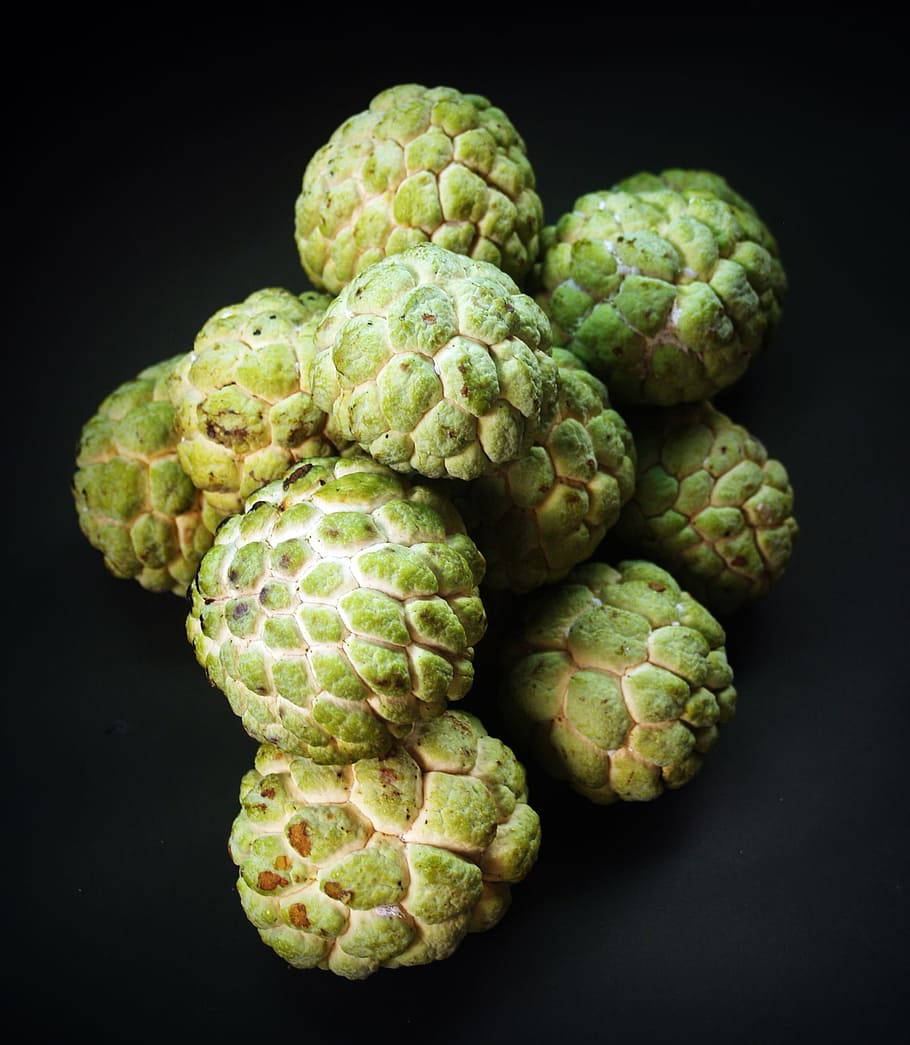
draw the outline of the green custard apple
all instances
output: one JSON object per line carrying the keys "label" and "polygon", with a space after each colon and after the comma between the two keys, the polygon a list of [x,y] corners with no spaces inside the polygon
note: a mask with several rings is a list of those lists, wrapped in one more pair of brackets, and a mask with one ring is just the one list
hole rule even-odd
{"label": "green custard apple", "polygon": [[424,241],[497,265],[520,283],[538,255],[543,211],[523,141],[502,110],[481,96],[443,87],[429,89],[413,83],[387,89],[373,99],[368,109],[346,120],[308,163],[295,212],[296,239],[303,266],[313,285],[337,294],[360,271],[385,257]]}
{"label": "green custard apple", "polygon": [[617,522],[621,508],[631,497],[635,481],[635,447],[625,420],[611,407],[606,386],[587,371],[584,365],[568,351],[556,349],[552,355],[558,366],[559,396],[545,427],[526,456],[468,484],[452,482],[446,486],[487,563],[486,585],[522,593],[563,578],[574,566],[590,557],[608,530]]}
{"label": "green custard apple", "polygon": [[785,467],[778,461],[770,459],[761,441],[706,402],[660,410],[641,411],[633,416],[634,433],[639,453],[637,487],[633,498],[624,510],[615,533],[631,548],[666,565],[692,593],[717,612],[730,612],[749,600],[762,596],[782,575],[790,559],[799,528],[792,513],[794,497]]}
{"label": "green custard apple", "polygon": [[414,484],[365,456],[305,460],[249,497],[244,513],[222,523],[194,581],[186,632],[212,683],[223,691],[251,737],[327,765],[386,754],[394,738],[406,735],[417,721],[437,716],[467,693],[473,681],[473,646],[483,636],[487,620],[478,590],[485,564],[452,504],[434,491]]}
{"label": "green custard apple", "polygon": [[678,788],[692,779],[718,735],[718,726],[732,718],[737,698],[724,648],[725,634],[720,624],[663,569],[643,561],[627,561],[614,568],[597,562],[578,567],[566,580],[534,597],[508,645],[504,708],[520,739],[554,777],[567,780],[574,789],[596,803],[651,800],[668,788]]}
{"label": "green custard apple", "polygon": [[93,546],[102,552],[107,568],[117,577],[136,580],[146,589],[183,595],[213,537],[202,523],[203,507],[200,495],[178,461],[174,411],[166,396],[167,380],[182,357],[174,357],[142,371],[137,378],[120,386],[102,402],[96,414],[83,427],[77,453],[73,492],[80,528]]}
{"label": "green custard apple", "polygon": [[499,269],[427,242],[376,263],[348,284],[328,309],[315,334],[316,357],[313,367],[313,397],[318,408],[329,411],[339,436],[357,443],[377,460],[397,470],[437,478],[471,479],[526,454],[541,430],[556,400],[556,367],[549,353],[549,325],[541,309]]}
{"label": "green custard apple", "polygon": [[222,519],[241,510],[244,499],[263,484],[281,475],[291,463],[301,458],[335,453],[346,445],[335,437],[327,414],[313,403],[308,376],[313,356],[313,333],[331,298],[324,294],[309,292],[296,296],[281,288],[267,288],[251,294],[244,302],[223,308],[208,320],[195,340],[194,348],[175,369],[167,390],[176,410],[180,462],[204,497],[206,523],[213,532]]}
{"label": "green custard apple", "polygon": [[571,349],[607,384],[613,397],[620,403],[648,403],[665,406],[705,399],[739,379],[756,353],[766,344],[779,321],[786,280],[774,238],[752,208],[718,176],[705,171],[666,170],[661,175],[639,174],[606,191],[593,192],[578,198],[572,210],[543,232],[541,260],[536,271],[537,299],[552,321],[554,344]]}
{"label": "green custard apple", "polygon": [[451,710],[433,721],[423,722],[382,758],[365,758],[344,766],[324,766],[265,745],[258,750],[255,769],[244,776],[240,792],[241,810],[233,825],[228,849],[240,872],[237,885],[244,910],[265,943],[295,968],[325,968],[350,979],[363,979],[381,967],[417,966],[451,956],[466,934],[495,926],[510,905],[510,885],[523,879],[536,861],[540,840],[539,817],[528,804],[524,770],[507,746],[489,735],[475,717]]}

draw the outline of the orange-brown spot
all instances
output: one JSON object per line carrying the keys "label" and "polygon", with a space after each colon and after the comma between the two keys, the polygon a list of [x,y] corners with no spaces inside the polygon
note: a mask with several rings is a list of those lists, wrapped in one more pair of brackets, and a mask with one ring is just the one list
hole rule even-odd
{"label": "orange-brown spot", "polygon": [[280,886],[286,886],[289,880],[272,871],[263,871],[259,873],[257,881],[259,889],[263,891],[271,891]]}
{"label": "orange-brown spot", "polygon": [[395,770],[388,766],[380,766],[380,777],[383,783],[390,783],[399,779],[399,776]]}
{"label": "orange-brown spot", "polygon": [[291,860],[287,855],[281,854],[276,859],[274,863],[275,868],[279,870],[288,870],[291,866]]}
{"label": "orange-brown spot", "polygon": [[289,911],[289,916],[291,924],[297,928],[302,929],[308,928],[310,924],[305,905],[301,903],[295,903],[290,906]]}
{"label": "orange-brown spot", "polygon": [[323,890],[329,897],[344,903],[348,904],[353,897],[353,891],[344,889],[339,882],[329,881],[324,883]]}
{"label": "orange-brown spot", "polygon": [[658,592],[662,592],[666,590],[666,586],[660,582],[654,581],[649,581],[648,584],[649,588]]}
{"label": "orange-brown spot", "polygon": [[288,832],[289,841],[293,847],[300,855],[305,857],[309,855],[311,851],[311,842],[308,836],[308,826],[305,821],[300,821],[291,825]]}
{"label": "orange-brown spot", "polygon": [[422,317],[425,322],[429,324],[435,324],[436,318],[433,314],[427,313],[423,313]]}
{"label": "orange-brown spot", "polygon": [[262,796],[270,799],[275,797],[275,789],[270,787],[271,788],[263,788],[261,791]]}

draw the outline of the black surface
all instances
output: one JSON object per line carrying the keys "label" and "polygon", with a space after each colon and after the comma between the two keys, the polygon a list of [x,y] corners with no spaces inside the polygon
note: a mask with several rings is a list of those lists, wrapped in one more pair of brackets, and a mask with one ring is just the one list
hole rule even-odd
{"label": "black surface", "polygon": [[[223,44],[59,42],[10,113],[14,214],[23,240],[12,239],[5,400],[16,421],[5,442],[15,484],[6,519],[6,698],[5,907],[16,923],[7,950],[7,1019],[25,1018],[31,1040],[151,1041],[166,1038],[337,1042],[380,1032],[442,1042],[537,1040],[735,1041],[860,1040],[905,1032],[907,900],[907,416],[905,24],[858,19],[621,19],[535,26],[543,46],[532,63],[504,22],[467,36],[374,34],[345,39],[348,26],[319,24],[293,40],[280,20],[252,13]],[[770,598],[730,621],[728,646],[742,701],[695,783],[650,805],[595,808],[532,770],[532,801],[544,819],[542,858],[496,931],[468,939],[450,961],[351,984],[322,972],[293,972],[260,943],[238,905],[225,845],[240,779],[256,749],[196,665],[183,636],[183,603],[110,578],[78,531],[68,489],[78,429],[109,390],[149,363],[183,350],[213,310],[267,284],[303,287],[292,237],[292,207],[306,160],[339,123],[384,86],[411,80],[484,92],[506,109],[524,135],[551,220],[578,196],[640,169],[697,165],[724,172],[776,232],[792,284],[779,340],[719,404],[752,429],[791,470],[802,537],[789,574]],[[489,673],[466,703],[498,731]]]}

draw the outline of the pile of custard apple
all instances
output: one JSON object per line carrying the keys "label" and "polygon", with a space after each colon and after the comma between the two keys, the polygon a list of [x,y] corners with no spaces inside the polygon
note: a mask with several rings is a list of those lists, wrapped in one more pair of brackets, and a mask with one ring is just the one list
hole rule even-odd
{"label": "pile of custard apple", "polygon": [[[456,709],[474,683],[474,649],[491,626],[503,652],[499,676],[485,680],[485,692],[497,694],[521,754],[594,803],[650,800],[691,780],[737,705],[721,616],[766,593],[787,566],[797,532],[788,472],[751,433],[712,406],[711,397],[740,378],[777,328],[786,281],[774,238],[751,206],[715,173],[675,169],[633,177],[579,197],[571,211],[547,226],[523,140],[504,112],[479,95],[407,84],[389,89],[341,125],[307,165],[294,216],[298,253],[313,290],[259,289],[207,319],[187,354],[154,364],[107,396],[82,432],[73,487],[80,526],[114,575],[190,598],[186,632],[200,664],[260,748],[242,783],[230,845],[242,907],[264,941],[290,964],[362,979],[379,968],[421,964],[450,956],[467,933],[493,927],[537,857],[541,834],[521,762],[471,714]],[[599,549],[609,530],[627,557],[608,565]]]}

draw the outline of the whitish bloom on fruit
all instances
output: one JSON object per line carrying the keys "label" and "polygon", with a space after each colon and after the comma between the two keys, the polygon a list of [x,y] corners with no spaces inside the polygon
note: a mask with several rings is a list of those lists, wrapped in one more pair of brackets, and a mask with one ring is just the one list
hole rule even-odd
{"label": "whitish bloom on fruit", "polygon": [[606,386],[587,371],[583,364],[567,350],[554,349],[553,357],[558,366],[559,397],[545,427],[526,456],[466,485],[454,482],[446,486],[487,563],[486,585],[522,593],[564,578],[574,566],[590,557],[608,530],[618,521],[621,508],[633,494],[635,478],[635,448],[628,426],[610,404]]}
{"label": "whitish bloom on fruit", "polygon": [[193,584],[187,631],[199,661],[254,738],[327,765],[382,755],[419,720],[436,716],[467,693],[473,680],[473,645],[483,636],[486,620],[478,589],[485,565],[450,501],[424,487],[415,486],[367,457],[313,459],[294,466],[283,479],[268,484],[248,499],[245,512],[223,522]]}
{"label": "whitish bloom on fruit", "polygon": [[388,89],[374,98],[369,108],[344,122],[308,164],[295,211],[297,244],[303,266],[312,284],[337,294],[358,272],[387,256],[428,240],[454,252],[495,264],[519,282],[526,276],[538,253],[543,211],[524,143],[504,113],[482,97],[443,87],[429,89],[412,83]]}
{"label": "whitish bloom on fruit", "polygon": [[793,493],[786,470],[780,462],[769,458],[764,446],[742,426],[737,425],[707,402],[660,411],[644,411],[634,415],[633,426],[639,454],[637,489],[623,512],[616,532],[630,547],[663,563],[701,600],[718,612],[731,612],[744,602],[764,595],[785,571],[799,528],[793,514]]}
{"label": "whitish bloom on fruit", "polygon": [[351,979],[363,979],[379,968],[419,965],[450,956],[468,932],[486,930],[497,923],[510,904],[510,884],[522,880],[536,861],[540,840],[539,818],[528,804],[524,770],[507,745],[488,735],[476,717],[449,711],[432,722],[419,724],[404,743],[396,745],[385,757],[364,759],[342,767],[323,766],[264,745],[258,752],[255,770],[245,775],[241,787],[241,811],[233,825],[229,849],[239,869],[238,890],[246,913],[266,943],[295,968],[325,968]]}
{"label": "whitish bloom on fruit", "polygon": [[329,308],[315,335],[317,356],[313,369],[313,396],[318,407],[331,412],[337,431],[395,470],[433,477],[473,478],[528,452],[556,398],[556,368],[549,354],[549,325],[541,309],[498,268],[425,243],[376,264],[349,283]]}
{"label": "whitish bloom on fruit", "polygon": [[666,405],[705,399],[737,380],[767,341],[779,320],[786,281],[775,240],[749,204],[716,175],[700,171],[667,170],[659,176],[640,174],[618,184],[613,190],[590,193],[577,199],[574,209],[542,232],[542,257],[537,271],[538,299],[552,321],[554,343],[571,349],[605,380],[615,400]]}
{"label": "whitish bloom on fruit", "polygon": [[166,396],[166,381],[181,357],[175,357],[147,369],[108,396],[82,430],[77,455],[73,491],[80,527],[92,545],[103,553],[107,568],[118,578],[135,578],[143,587],[157,592],[170,591],[183,596],[212,537],[202,523],[202,499],[178,461],[174,411]]}
{"label": "whitish bloom on fruit", "polygon": [[550,772],[596,803],[654,799],[666,788],[680,788],[698,772],[704,754],[715,744],[719,725],[733,717],[736,695],[724,648],[725,634],[719,623],[663,570],[647,562],[629,560],[615,569],[597,562],[578,567],[565,582],[538,595],[512,639],[503,704],[518,733]]}
{"label": "whitish bloom on fruit", "polygon": [[298,297],[281,288],[269,288],[252,293],[244,302],[222,309],[209,319],[196,338],[193,350],[177,367],[167,389],[176,410],[180,462],[198,489],[203,490],[207,524],[213,531],[221,519],[240,510],[245,497],[286,470],[289,465],[300,458],[335,452],[345,444],[335,438],[326,414],[312,402],[308,374],[313,355],[313,332],[331,298],[309,291]]}

